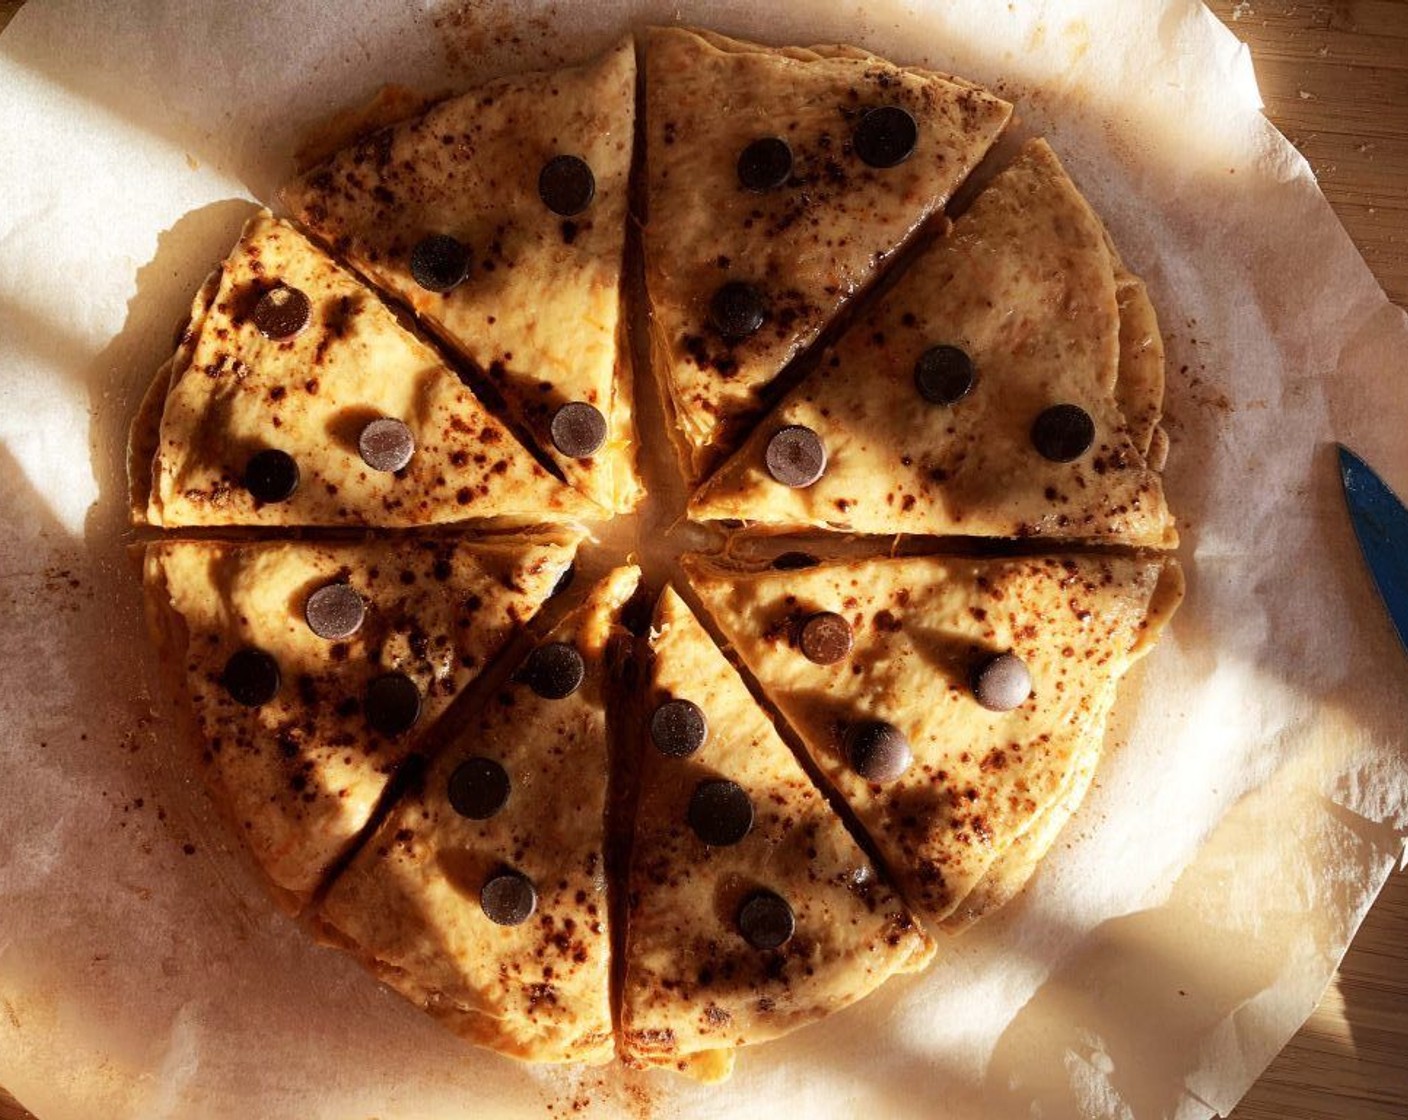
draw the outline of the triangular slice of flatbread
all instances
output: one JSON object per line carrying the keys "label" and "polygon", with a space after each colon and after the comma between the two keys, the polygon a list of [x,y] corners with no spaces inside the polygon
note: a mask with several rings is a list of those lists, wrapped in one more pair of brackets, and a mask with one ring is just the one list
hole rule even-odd
{"label": "triangular slice of flatbread", "polygon": [[[1113,256],[1102,226],[1044,141],[1036,140],[986,188],[946,237],[927,247],[873,309],[853,323],[815,371],[785,397],[743,446],[691,500],[688,514],[695,520],[739,519],[771,529],[813,527],[864,533],[1064,538],[1160,547],[1176,544],[1175,526],[1165,504],[1160,476],[1146,461],[1162,407],[1163,366],[1156,319],[1141,286]],[[768,449],[781,431],[808,428],[825,448],[825,470],[809,485],[784,485],[769,468]],[[953,403],[933,403],[919,392],[916,365],[934,347],[955,347],[967,354],[974,372],[970,389]],[[1074,406],[1094,421],[1092,442],[1047,449],[1074,458],[1059,462],[1038,451],[1038,417],[1057,406]]]}
{"label": "triangular slice of flatbread", "polygon": [[[634,128],[635,58],[629,38],[603,56],[580,67],[502,78],[440,103],[423,114],[358,141],[283,188],[281,197],[295,218],[381,287],[403,300],[435,334],[480,370],[571,483],[609,511],[629,511],[645,493],[635,467],[636,439],[631,414],[631,366],[624,345],[621,282]],[[421,285],[412,267],[413,253],[426,237],[451,236],[468,250],[468,275],[446,292]],[[573,402],[592,406],[606,422],[605,442],[594,453],[553,441],[556,410]],[[586,161],[595,192],[540,194],[540,178],[549,162],[561,156]]]}
{"label": "triangular slice of flatbread", "polygon": [[[450,520],[524,524],[600,515],[600,509],[550,474],[480,402],[431,348],[414,336],[372,292],[294,229],[265,211],[251,217],[230,255],[199,292],[178,349],[149,390],[131,436],[133,456],[154,447],[149,474],[133,463],[133,516],[158,526],[306,525],[410,526]],[[376,468],[363,455],[363,433],[375,421],[385,421],[412,440],[410,459],[398,469],[378,455]],[[277,299],[308,307],[303,327],[286,338],[278,333],[299,321],[263,317]],[[282,460],[260,477],[252,463],[261,452]],[[297,485],[286,495],[281,487],[292,460]]]}
{"label": "triangular slice of flatbread", "polygon": [[[559,699],[542,695],[531,685],[533,658],[472,717],[334,882],[318,910],[318,924],[330,941],[356,954],[374,974],[466,1039],[517,1058],[540,1062],[607,1062],[612,1056],[609,918],[605,879],[605,818],[609,761],[606,702],[613,638],[629,638],[617,618],[637,586],[639,570],[628,566],[612,572],[538,648],[562,642],[578,652],[583,673],[576,689]],[[510,890],[488,885],[506,874]]]}
{"label": "triangular slice of flatbread", "polygon": [[[695,559],[687,563],[693,585],[763,689],[799,733],[819,768],[851,806],[912,906],[929,924],[939,927],[980,884],[999,902],[1031,872],[1020,857],[985,881],[995,864],[1075,790],[1099,754],[1117,683],[1176,606],[1182,582],[1174,560],[1065,555],[1014,559],[922,557],[827,564],[804,570],[739,573]],[[1009,654],[1026,667],[1032,689],[1025,701],[1001,697],[997,675],[977,676],[991,658]],[[835,659],[821,664],[805,653],[808,622],[823,611],[835,616],[828,646]],[[908,744],[908,760],[891,735],[895,729]]]}
{"label": "triangular slice of flatbread", "polygon": [[194,712],[195,730],[213,796],[287,905],[306,902],[328,869],[364,827],[391,776],[455,697],[549,597],[574,557],[579,536],[565,533],[549,538],[480,542],[458,539],[342,543],[166,541],[146,545],[144,565],[148,618],[167,672]]}
{"label": "triangular slice of flatbread", "polygon": [[[702,1080],[719,1080],[731,1071],[735,1048],[781,1035],[859,1000],[894,974],[917,970],[928,961],[934,948],[900,898],[877,875],[869,860],[805,773],[732,666],[674,590],[668,587],[657,608],[650,640],[652,659],[643,715],[639,797],[630,877],[621,1037],[622,1055],[633,1064],[678,1069]],[[752,827],[742,839],[727,845],[708,844],[687,822],[700,783],[722,779],[737,784],[752,806]],[[706,729],[702,743],[686,756],[664,754],[696,743],[667,736],[659,748],[651,730],[684,702],[694,705]],[[746,909],[759,893],[795,927],[781,946],[771,944],[781,933]]]}
{"label": "triangular slice of flatbread", "polygon": [[[938,212],[1003,131],[1012,107],[985,91],[932,72],[900,66],[858,51],[769,48],[681,28],[654,28],[647,34],[645,108],[647,205],[644,245],[654,371],[659,380],[685,475],[693,482],[704,476],[762,406],[764,389],[934,212]],[[894,166],[873,166],[860,157],[854,139],[865,113],[886,106],[911,113],[918,130],[913,153]],[[750,284],[761,298],[762,324],[750,335],[729,342],[710,314],[717,291],[728,283]],[[764,138],[781,138],[791,149],[791,169],[784,183],[766,190],[748,189],[738,167],[744,149]],[[860,145],[873,159],[875,144]]]}

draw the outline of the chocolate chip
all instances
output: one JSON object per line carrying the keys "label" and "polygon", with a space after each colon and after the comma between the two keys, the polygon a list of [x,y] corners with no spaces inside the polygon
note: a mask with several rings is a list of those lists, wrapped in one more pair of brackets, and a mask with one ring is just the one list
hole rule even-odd
{"label": "chocolate chip", "polygon": [[651,716],[650,731],[653,743],[662,754],[674,758],[688,757],[700,749],[706,740],[708,732],[707,721],[703,711],[694,703],[685,699],[673,699],[660,704]]}
{"label": "chocolate chip", "polygon": [[503,766],[496,761],[485,757],[475,756],[466,759],[457,766],[450,776],[447,787],[447,798],[452,808],[461,816],[475,820],[486,820],[497,814],[507,802],[510,792],[510,779]]}
{"label": "chocolate chip", "polygon": [[741,152],[737,162],[737,175],[741,184],[750,191],[761,193],[777,188],[786,183],[791,174],[793,165],[793,156],[789,144],[781,137],[764,137],[751,142]]}
{"label": "chocolate chip", "polygon": [[754,285],[740,281],[730,281],[719,287],[711,298],[710,311],[711,322],[718,334],[727,341],[734,342],[744,339],[755,333],[763,324],[766,313],[766,302],[762,294]]}
{"label": "chocolate chip", "polygon": [[512,870],[505,870],[490,878],[481,889],[480,901],[483,912],[491,921],[504,926],[516,926],[528,920],[537,908],[537,892],[532,882],[522,873]]}
{"label": "chocolate chip", "polygon": [[908,111],[898,106],[880,106],[867,111],[858,122],[853,134],[853,148],[864,163],[877,168],[889,168],[904,162],[913,153],[918,137],[917,122]]}
{"label": "chocolate chip", "polygon": [[549,160],[541,169],[538,182],[538,190],[541,200],[550,210],[564,217],[570,217],[584,211],[592,202],[595,192],[595,179],[590,166],[581,158],[570,155],[558,155]]}
{"label": "chocolate chip", "polygon": [[816,566],[819,562],[818,558],[810,554],[799,551],[790,551],[779,555],[771,563],[771,567],[776,570],[797,570],[806,569]]}
{"label": "chocolate chip", "polygon": [[288,499],[299,487],[300,473],[297,463],[288,453],[278,449],[265,449],[252,456],[246,465],[243,477],[243,486],[259,503],[277,503]]}
{"label": "chocolate chip", "polygon": [[795,425],[782,428],[770,439],[765,452],[766,469],[775,481],[792,488],[804,488],[816,482],[824,473],[827,463],[826,449],[817,433],[807,427]]}
{"label": "chocolate chip", "polygon": [[917,390],[924,399],[937,405],[952,405],[965,397],[971,390],[975,382],[975,370],[970,357],[960,348],[949,345],[936,345],[924,351],[914,365],[914,379]]}
{"label": "chocolate chip", "polygon": [[748,834],[753,825],[754,811],[747,793],[736,783],[723,779],[708,779],[698,783],[691,797],[687,812],[687,821],[699,839],[710,846],[721,847],[736,844]]}
{"label": "chocolate chip", "polygon": [[562,455],[578,459],[590,457],[598,451],[605,442],[607,434],[607,424],[601,412],[590,404],[583,402],[568,402],[556,410],[550,424],[550,433],[553,444]]}
{"label": "chocolate chip", "polygon": [[988,658],[975,667],[972,674],[971,685],[975,697],[981,706],[994,712],[1005,712],[1020,707],[1032,693],[1032,680],[1026,664],[1014,654],[1007,652]]}
{"label": "chocolate chip", "polygon": [[388,417],[383,417],[372,421],[363,427],[358,440],[359,452],[363,461],[374,470],[391,473],[399,471],[407,466],[415,452],[415,439],[409,427],[401,420]]}
{"label": "chocolate chip", "polygon": [[808,660],[820,665],[832,665],[842,660],[850,653],[853,642],[852,630],[845,618],[835,612],[818,612],[808,617],[801,625],[798,640],[801,651]]}
{"label": "chocolate chip", "polygon": [[377,732],[386,736],[395,736],[407,730],[417,722],[421,713],[422,700],[419,688],[411,678],[401,672],[392,672],[376,677],[368,684],[364,700],[364,708],[368,724]]}
{"label": "chocolate chip", "polygon": [[762,950],[778,949],[789,941],[795,932],[795,916],[787,901],[771,890],[759,889],[749,894],[740,905],[736,919],[740,933],[752,947]]}
{"label": "chocolate chip", "polygon": [[330,640],[339,640],[351,637],[362,625],[365,615],[365,604],[360,594],[347,582],[332,582],[321,587],[310,595],[305,604],[305,620],[310,629],[319,637]]}
{"label": "chocolate chip", "polygon": [[585,674],[585,664],[577,649],[568,643],[552,642],[537,647],[527,658],[520,672],[520,678],[540,697],[553,700],[565,698],[575,692],[582,684]]}
{"label": "chocolate chip", "polygon": [[409,265],[411,276],[420,287],[431,292],[447,293],[463,282],[468,273],[470,262],[470,250],[454,237],[443,234],[433,234],[424,238],[414,246],[410,254]]}
{"label": "chocolate chip", "polygon": [[308,298],[301,290],[281,284],[264,293],[256,303],[251,314],[251,319],[257,330],[268,339],[275,340],[289,339],[298,335],[307,327],[311,316],[311,304]]}
{"label": "chocolate chip", "polygon": [[244,648],[232,655],[226,663],[220,678],[221,684],[227,693],[237,704],[252,708],[258,707],[273,699],[280,689],[281,675],[278,664],[270,654],[257,648]]}
{"label": "chocolate chip", "polygon": [[847,732],[845,742],[846,753],[852,767],[860,776],[871,782],[882,783],[890,782],[901,776],[911,763],[912,755],[910,744],[902,732],[892,724],[882,721],[866,721],[853,725]]}
{"label": "chocolate chip", "polygon": [[1095,435],[1095,425],[1090,415],[1080,407],[1072,404],[1059,404],[1046,409],[1036,418],[1031,430],[1031,440],[1038,453],[1048,460],[1059,462],[1070,462],[1080,457],[1092,446]]}

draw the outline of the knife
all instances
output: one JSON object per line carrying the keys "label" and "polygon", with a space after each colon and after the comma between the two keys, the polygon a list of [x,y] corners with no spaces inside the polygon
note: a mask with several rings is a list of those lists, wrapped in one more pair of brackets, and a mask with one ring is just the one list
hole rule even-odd
{"label": "knife", "polygon": [[1402,644],[1408,651],[1408,512],[1403,503],[1362,459],[1343,445],[1338,445],[1341,478],[1351,521],[1363,555],[1377,589]]}

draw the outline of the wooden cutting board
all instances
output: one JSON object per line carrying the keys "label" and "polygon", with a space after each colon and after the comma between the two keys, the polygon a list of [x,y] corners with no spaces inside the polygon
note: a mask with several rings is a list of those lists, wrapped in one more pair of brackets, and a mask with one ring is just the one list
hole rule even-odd
{"label": "wooden cutting board", "polygon": [[[1325,193],[1391,298],[1408,307],[1408,0],[1347,0],[1296,4],[1290,0],[1209,0],[1210,7],[1250,46],[1268,115],[1313,164]],[[1402,1120],[1408,1116],[1408,875],[1393,876],[1360,931],[1319,1008],[1232,1114],[1232,1120]],[[0,1088],[0,1120],[35,1119]],[[0,0],[1,30],[24,0]]]}

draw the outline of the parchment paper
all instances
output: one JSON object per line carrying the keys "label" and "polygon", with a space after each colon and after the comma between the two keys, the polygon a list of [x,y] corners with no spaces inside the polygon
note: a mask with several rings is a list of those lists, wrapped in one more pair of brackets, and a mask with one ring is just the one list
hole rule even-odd
{"label": "parchment paper", "polygon": [[[0,43],[0,606],[0,1080],[42,1118],[358,1118],[605,1116],[1198,1117],[1229,1109],[1312,1008],[1374,895],[1403,852],[1408,669],[1359,561],[1339,497],[1329,441],[1348,441],[1408,493],[1405,315],[1388,304],[1293,148],[1263,120],[1246,50],[1194,0],[719,3],[608,2],[426,7],[348,0],[336,4],[56,3],[31,0]],[[948,68],[1016,99],[1024,131],[1045,133],[1152,291],[1169,343],[1170,502],[1180,515],[1191,593],[1165,641],[1126,688],[1096,789],[1023,898],[942,951],[934,968],[786,1040],[744,1052],[728,1086],[704,1089],[665,1075],[535,1070],[467,1047],[276,911],[219,824],[155,704],[135,578],[124,556],[121,445],[138,397],[203,274],[226,252],[254,198],[270,199],[307,125],[392,80],[431,90],[595,52],[630,23],[679,19],[782,42],[855,41],[894,58]]]}

